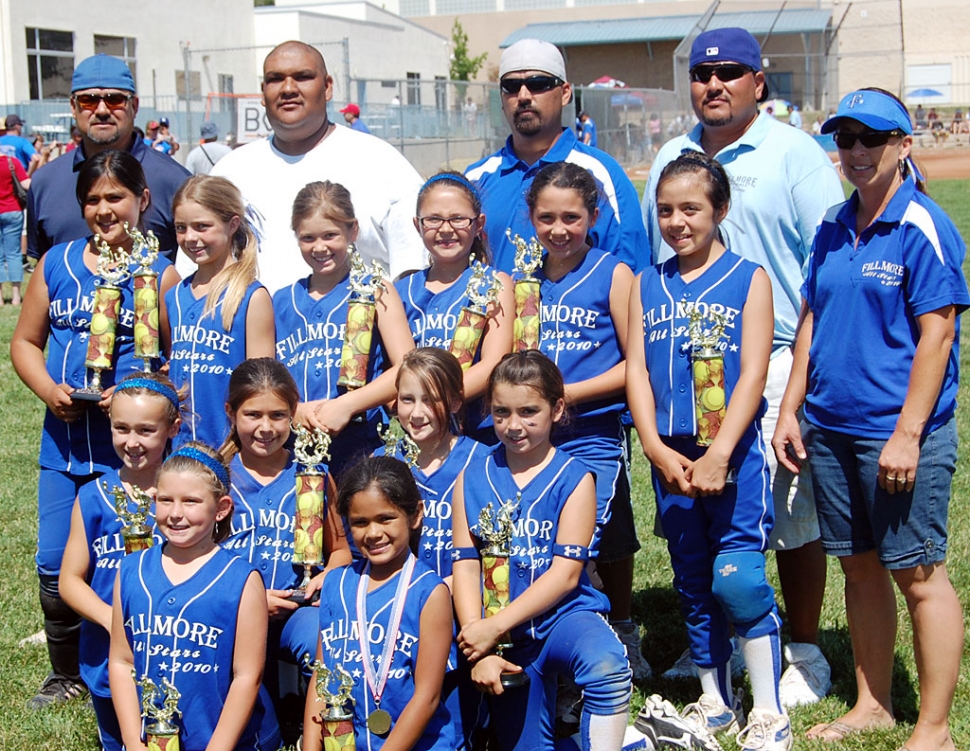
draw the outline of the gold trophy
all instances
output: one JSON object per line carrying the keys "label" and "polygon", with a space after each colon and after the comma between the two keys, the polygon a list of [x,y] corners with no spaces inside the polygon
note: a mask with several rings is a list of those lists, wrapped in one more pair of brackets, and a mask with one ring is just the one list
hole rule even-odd
{"label": "gold trophy", "polygon": [[[105,492],[114,497],[114,505],[118,516],[124,525],[122,531],[126,555],[152,547],[154,543],[152,529],[146,522],[152,503],[151,496],[136,486],[132,485],[132,499],[128,495],[123,487],[116,485],[109,489],[108,483],[102,480],[101,485]],[[134,510],[131,509],[131,500],[134,500]]]}
{"label": "gold trophy", "polygon": [[[366,382],[367,373],[376,314],[376,301],[383,288],[384,271],[375,260],[370,267],[366,267],[360,255],[355,249],[351,248],[349,252],[351,265],[349,282],[352,292],[348,305],[348,311],[337,385],[345,387],[350,390],[362,387]],[[371,281],[366,282],[368,275]]]}
{"label": "gold trophy", "polygon": [[[315,675],[316,701],[325,702],[325,709],[321,713],[323,745],[324,751],[351,751],[355,748],[354,717],[353,711],[347,708],[348,701],[351,705],[355,702],[351,695],[354,684],[352,676],[338,663],[332,672],[320,661],[314,661],[308,665]],[[339,680],[336,692],[330,690],[331,679],[334,675]]]}
{"label": "gold trophy", "polygon": [[293,560],[304,565],[304,577],[299,587],[291,594],[290,601],[304,602],[307,587],[312,577],[312,566],[321,566],[324,562],[323,539],[325,519],[325,503],[326,473],[320,469],[321,464],[330,459],[329,448],[332,436],[318,428],[312,430],[300,425],[292,427],[295,434],[294,453],[296,460],[303,468],[296,473],[296,501],[297,509],[294,522],[294,541]]}
{"label": "gold trophy", "polygon": [[515,317],[513,329],[514,343],[514,351],[524,351],[539,348],[541,302],[540,297],[540,281],[533,276],[542,263],[542,248],[534,236],[528,243],[519,235],[512,236],[510,229],[505,234],[516,247],[515,264],[517,277],[514,283],[515,307]]}
{"label": "gold trophy", "polygon": [[695,403],[697,446],[710,446],[717,434],[726,413],[726,396],[724,378],[724,355],[719,347],[727,322],[724,315],[712,311],[702,314],[695,307],[689,314],[688,334],[690,338],[692,373]]}
{"label": "gold trophy", "polygon": [[400,451],[404,461],[412,471],[417,465],[417,461],[421,451],[418,446],[402,427],[397,417],[393,417],[386,427],[378,426],[377,433],[384,446],[386,456],[393,457]]}
{"label": "gold trophy", "polygon": [[480,262],[475,262],[466,289],[469,304],[461,308],[461,315],[452,337],[450,351],[457,359],[463,370],[467,370],[472,365],[481,340],[487,319],[487,309],[489,305],[496,303],[503,284],[494,270],[486,282],[486,270]]}
{"label": "gold trophy", "polygon": [[97,273],[101,281],[94,291],[94,302],[87,347],[85,366],[93,371],[90,384],[82,389],[76,389],[71,395],[71,399],[83,401],[100,401],[102,397],[101,372],[112,366],[122,293],[121,285],[130,277],[130,258],[123,248],[112,248],[97,235],[94,241],[98,248]]}
{"label": "gold trophy", "polygon": [[138,270],[133,274],[134,342],[135,357],[144,360],[143,371],[151,372],[151,361],[160,356],[159,331],[158,273],[151,268],[158,256],[159,242],[151,230],[145,236],[136,228],[130,228],[125,222],[125,229],[134,241],[131,260],[138,265]]}
{"label": "gold trophy", "polygon": [[[135,683],[142,689],[142,716],[145,720],[145,734],[148,751],[180,751],[179,728],[171,721],[176,715],[181,716],[181,712],[177,705],[181,695],[177,688],[166,678],[161,679],[161,689],[147,675]],[[159,707],[156,700],[163,696],[163,706]]]}
{"label": "gold trophy", "polygon": [[[478,536],[488,545],[481,551],[484,617],[488,618],[505,609],[511,601],[510,584],[510,551],[513,534],[513,522],[519,511],[521,502],[521,494],[517,494],[515,501],[507,501],[494,510],[491,501],[480,511],[478,522]],[[520,687],[529,681],[528,675],[524,671],[517,673],[501,673],[501,684],[507,688]],[[510,632],[506,632],[500,636],[496,646],[496,654],[501,657],[505,649],[510,649],[513,645]]]}

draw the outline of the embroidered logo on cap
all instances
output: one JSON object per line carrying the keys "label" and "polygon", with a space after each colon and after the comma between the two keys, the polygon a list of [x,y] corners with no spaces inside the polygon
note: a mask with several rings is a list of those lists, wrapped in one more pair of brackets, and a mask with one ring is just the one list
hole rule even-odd
{"label": "embroidered logo on cap", "polygon": [[713,46],[715,47],[706,47],[706,56],[713,56],[719,54],[719,47]]}
{"label": "embroidered logo on cap", "polygon": [[851,109],[858,104],[864,104],[864,99],[863,94],[859,93],[855,93],[849,102],[847,106]]}

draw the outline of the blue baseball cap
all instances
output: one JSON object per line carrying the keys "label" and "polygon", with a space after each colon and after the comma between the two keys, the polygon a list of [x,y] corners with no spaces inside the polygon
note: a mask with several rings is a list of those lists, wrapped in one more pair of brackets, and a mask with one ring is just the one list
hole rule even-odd
{"label": "blue baseball cap", "polygon": [[736,27],[728,27],[704,31],[693,41],[689,64],[690,69],[700,64],[729,61],[739,63],[756,71],[762,71],[761,48],[756,39],[745,29]]}
{"label": "blue baseball cap", "polygon": [[106,89],[116,89],[135,93],[135,83],[128,65],[121,59],[103,54],[98,54],[84,60],[75,68],[72,79],[71,93],[91,88]]}
{"label": "blue baseball cap", "polygon": [[821,127],[821,134],[827,134],[836,130],[843,119],[853,119],[876,131],[886,131],[899,130],[908,135],[912,135],[912,124],[909,113],[905,106],[894,97],[886,93],[869,89],[853,91],[842,98],[835,115],[828,119]]}

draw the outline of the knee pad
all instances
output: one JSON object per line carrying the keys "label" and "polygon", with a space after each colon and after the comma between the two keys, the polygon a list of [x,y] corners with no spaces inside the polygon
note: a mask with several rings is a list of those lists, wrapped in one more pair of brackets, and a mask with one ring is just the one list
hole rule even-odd
{"label": "knee pad", "polygon": [[714,559],[712,593],[729,619],[733,624],[744,624],[759,620],[774,608],[774,591],[766,579],[764,554],[759,551],[722,553]]}

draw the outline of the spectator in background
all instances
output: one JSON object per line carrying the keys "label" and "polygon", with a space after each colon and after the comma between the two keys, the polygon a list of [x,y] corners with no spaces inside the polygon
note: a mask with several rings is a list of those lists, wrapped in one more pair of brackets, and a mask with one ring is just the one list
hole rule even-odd
{"label": "spectator in background", "polygon": [[466,125],[466,135],[474,135],[477,131],[477,113],[478,109],[477,105],[469,95],[462,108],[465,117]]}
{"label": "spectator in background", "polygon": [[586,111],[580,112],[581,132],[581,136],[580,140],[585,144],[596,148],[598,143],[596,124]]}
{"label": "spectator in background", "polygon": [[72,126],[69,140],[65,148],[65,153],[73,151],[81,145],[82,139],[82,135],[80,131],[76,126]]}
{"label": "spectator in background", "polygon": [[816,119],[812,126],[812,133],[815,135],[820,135],[824,119],[822,115],[818,115]]}
{"label": "spectator in background", "polygon": [[353,103],[348,103],[346,107],[339,111],[343,114],[346,122],[350,128],[365,133],[370,134],[370,130],[363,122],[360,118],[360,109],[358,105]]}
{"label": "spectator in background", "polygon": [[17,114],[11,114],[6,116],[3,133],[0,137],[0,154],[17,158],[29,175],[32,175],[39,165],[40,158],[31,142],[22,136],[24,122]]}
{"label": "spectator in background", "polygon": [[207,120],[202,125],[200,130],[201,138],[199,145],[192,150],[187,157],[185,166],[193,175],[208,174],[218,161],[232,150],[229,146],[218,142],[219,128],[215,122]]}
{"label": "spectator in background", "polygon": [[28,254],[37,259],[55,244],[86,236],[89,230],[81,213],[75,210],[77,177],[83,162],[101,151],[109,149],[127,150],[140,162],[145,173],[152,201],[143,218],[144,231],[152,230],[159,239],[161,252],[170,260],[174,259],[177,246],[171,209],[173,195],[189,175],[188,171],[174,160],[154,151],[134,135],[134,123],[139,104],[132,75],[126,63],[117,58],[101,54],[84,59],[73,72],[71,107],[81,138],[79,147],[73,150],[70,158],[56,159],[35,175],[28,194],[27,213]]}
{"label": "spectator in background", "polygon": [[166,117],[161,117],[158,122],[159,126],[158,138],[160,141],[168,144],[170,148],[169,155],[173,156],[178,152],[180,145],[175,135],[170,129],[170,120]]}
{"label": "spectator in background", "polygon": [[650,115],[648,123],[648,127],[650,138],[651,147],[654,154],[658,152],[663,142],[662,121],[659,113],[655,112]]}
{"label": "spectator in background", "polygon": [[148,147],[167,155],[171,155],[171,145],[167,142],[159,137],[159,131],[160,127],[158,121],[153,120],[146,123],[144,142]]}
{"label": "spectator in background", "polygon": [[802,117],[797,105],[792,105],[791,111],[789,115],[789,125],[798,129],[801,129],[803,124]]}
{"label": "spectator in background", "polygon": [[325,60],[316,48],[298,41],[287,41],[274,48],[264,60],[262,94],[266,114],[274,135],[237,148],[218,162],[211,174],[226,177],[236,185],[261,221],[259,280],[272,292],[290,285],[308,273],[291,225],[293,202],[298,192],[309,182],[327,180],[341,184],[350,191],[360,230],[355,246],[367,265],[376,259],[394,278],[426,266],[426,253],[420,234],[414,230],[413,217],[422,178],[400,152],[383,140],[331,123],[326,109],[333,93],[333,81],[327,71]]}
{"label": "spectator in background", "polygon": [[[14,157],[4,155],[0,160],[0,282],[9,281],[12,286],[12,304],[16,306],[21,303],[21,285],[23,277],[23,263],[21,255],[21,238],[24,222],[24,211],[14,193],[14,175],[25,189],[29,188],[31,180],[19,160]],[[4,305],[4,299],[0,293],[0,305]]]}
{"label": "spectator in background", "polygon": [[927,119],[926,112],[920,103],[916,108],[914,117],[915,121],[915,129],[927,129]]}

